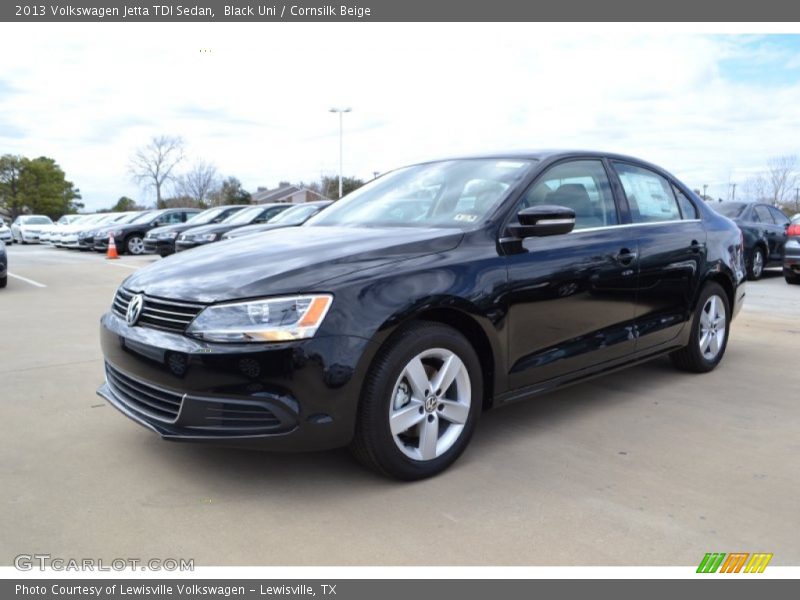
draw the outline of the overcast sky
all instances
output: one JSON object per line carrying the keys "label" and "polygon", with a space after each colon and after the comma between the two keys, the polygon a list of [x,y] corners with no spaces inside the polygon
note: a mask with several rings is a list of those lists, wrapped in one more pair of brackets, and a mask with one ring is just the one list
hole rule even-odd
{"label": "overcast sky", "polygon": [[81,190],[88,210],[112,205],[121,194],[152,204],[155,194],[135,186],[127,170],[130,155],[155,134],[181,135],[187,143],[188,165],[198,158],[214,163],[222,174],[237,176],[251,192],[258,186],[275,187],[280,180],[309,181],[338,171],[338,119],[327,111],[332,106],[352,106],[353,112],[344,116],[344,174],[364,177],[415,161],[445,155],[519,148],[594,148],[631,154],[661,164],[695,189],[709,183],[709,194],[727,197],[730,182],[741,183],[773,154],[800,153],[800,35],[737,36],[660,33],[651,27],[642,33],[586,34],[586,29],[515,24],[160,24],[108,23],[76,25],[2,23],[0,31],[0,153],[53,156]]}

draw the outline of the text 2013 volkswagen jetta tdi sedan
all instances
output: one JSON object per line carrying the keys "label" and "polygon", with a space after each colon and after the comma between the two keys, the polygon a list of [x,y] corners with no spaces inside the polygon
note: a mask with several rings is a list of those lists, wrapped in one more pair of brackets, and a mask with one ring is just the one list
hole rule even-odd
{"label": "text 2013 volkswagen jetta tdi sedan", "polygon": [[498,155],[424,163],[396,170],[364,186],[302,226],[234,240],[173,257],[139,270],[123,282],[101,327],[107,381],[98,392],[129,417],[168,439],[248,444],[274,449],[321,449],[349,445],[361,461],[383,473],[407,480],[439,473],[456,460],[470,440],[482,409],[511,402],[664,354],[684,371],[711,371],[724,356],[730,323],[743,302],[745,274],[740,231],[731,221],[709,209],[677,179],[656,166],[623,156],[565,152]]}

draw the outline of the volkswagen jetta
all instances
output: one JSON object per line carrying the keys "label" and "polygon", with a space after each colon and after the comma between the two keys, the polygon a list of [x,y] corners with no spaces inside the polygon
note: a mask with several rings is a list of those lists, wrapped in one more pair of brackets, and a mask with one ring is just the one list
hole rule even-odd
{"label": "volkswagen jetta", "polygon": [[398,169],[353,192],[300,227],[273,231],[268,245],[253,235],[176,255],[135,272],[124,281],[100,324],[107,380],[97,392],[130,418],[168,439],[249,445],[278,450],[305,450],[350,446],[357,458],[379,472],[407,480],[436,474],[453,463],[469,443],[482,410],[523,399],[666,354],[685,371],[706,372],[718,366],[725,352],[730,324],[743,303],[745,273],[741,233],[734,223],[710,209],[669,172],[631,157],[589,152],[531,152],[436,161]]}

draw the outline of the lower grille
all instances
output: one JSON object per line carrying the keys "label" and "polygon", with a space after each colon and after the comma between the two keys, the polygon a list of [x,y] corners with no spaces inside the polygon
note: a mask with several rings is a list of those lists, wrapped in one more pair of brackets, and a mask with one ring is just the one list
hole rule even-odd
{"label": "lower grille", "polygon": [[130,408],[140,413],[165,422],[174,422],[177,418],[180,410],[184,395],[179,393],[168,391],[124,374],[106,362],[106,376],[108,384],[115,396]]}
{"label": "lower grille", "polygon": [[[137,325],[176,332],[183,332],[189,324],[205,306],[201,304],[189,303],[144,296],[142,310]],[[119,288],[111,309],[119,316],[125,318],[128,306],[134,294],[123,288]]]}
{"label": "lower grille", "polygon": [[214,406],[210,406],[206,409],[207,414],[204,418],[208,426],[202,428],[233,430],[270,429],[281,427],[281,421],[267,408],[259,405],[224,402]]}

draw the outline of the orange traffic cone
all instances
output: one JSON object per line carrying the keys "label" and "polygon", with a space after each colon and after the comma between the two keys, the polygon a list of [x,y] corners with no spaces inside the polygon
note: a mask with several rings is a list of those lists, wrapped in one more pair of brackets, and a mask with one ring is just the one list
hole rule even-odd
{"label": "orange traffic cone", "polygon": [[106,259],[117,259],[119,258],[113,235],[109,235],[109,240],[107,254]]}

